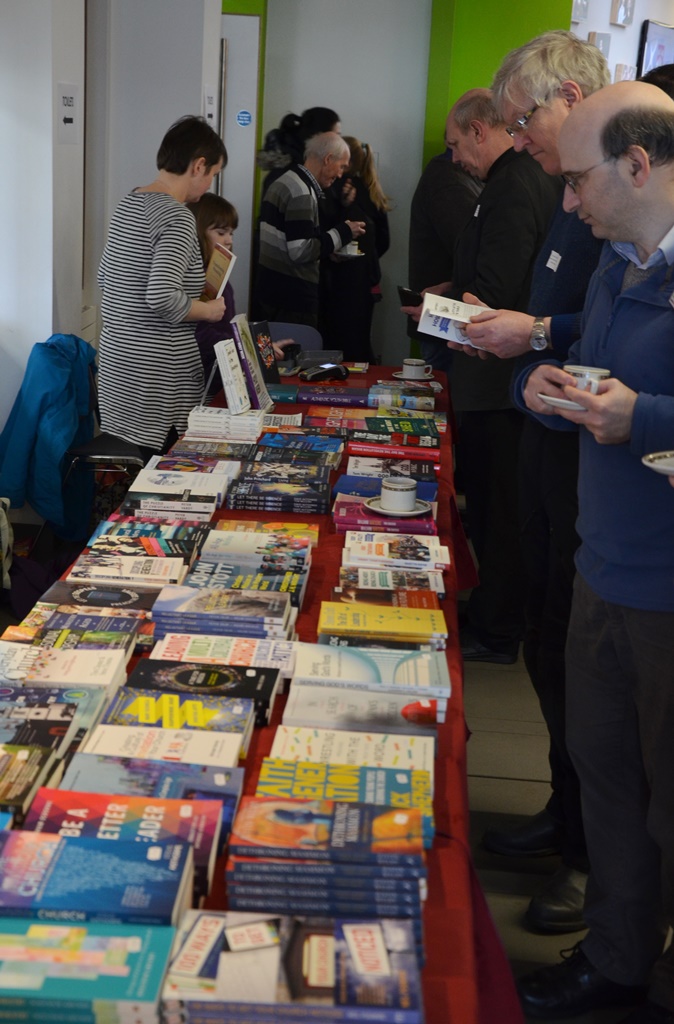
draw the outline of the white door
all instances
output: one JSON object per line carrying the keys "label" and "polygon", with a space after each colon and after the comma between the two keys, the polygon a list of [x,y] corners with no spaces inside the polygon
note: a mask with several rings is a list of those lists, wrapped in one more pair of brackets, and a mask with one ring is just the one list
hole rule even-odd
{"label": "white door", "polygon": [[239,225],[234,238],[234,247],[238,258],[232,274],[232,278],[237,312],[247,313],[249,305],[252,243],[254,223],[254,195],[260,38],[260,17],[253,15],[222,15],[222,59],[221,133],[228,153],[228,163],[219,180],[218,192],[235,206],[239,217]]}

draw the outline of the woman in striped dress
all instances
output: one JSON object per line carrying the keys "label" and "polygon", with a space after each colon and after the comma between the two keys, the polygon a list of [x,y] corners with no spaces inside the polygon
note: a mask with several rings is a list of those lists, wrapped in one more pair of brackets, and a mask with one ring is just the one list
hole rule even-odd
{"label": "woman in striped dress", "polygon": [[99,397],[102,430],[141,446],[148,456],[163,449],[170,434],[185,431],[189,410],[199,402],[204,386],[202,366],[194,335],[196,321],[221,321],[225,310],[223,298],[205,302],[199,300],[204,282],[204,271],[193,216],[184,204],[200,199],[228,159],[222,140],[203,119],[189,116],[178,120],[165,135],[157,155],[158,176],[150,185],[132,190],[114,212],[97,279],[103,290],[102,307],[103,326],[99,356]]}

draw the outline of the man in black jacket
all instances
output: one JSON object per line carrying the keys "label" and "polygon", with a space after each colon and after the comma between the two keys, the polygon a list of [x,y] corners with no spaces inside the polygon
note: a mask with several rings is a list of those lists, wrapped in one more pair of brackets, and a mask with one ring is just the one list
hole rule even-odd
{"label": "man in black jacket", "polygon": [[[470,534],[479,564],[480,586],[473,591],[467,608],[471,632],[462,638],[463,657],[505,663],[515,662],[523,629],[523,592],[517,508],[517,452],[523,416],[512,407],[509,394],[511,360],[456,359],[452,372],[452,401],[459,425],[457,456],[465,493]],[[485,183],[474,212],[457,240],[452,281],[429,289],[459,300],[469,291],[491,307],[526,311],[534,261],[546,234],[561,188],[561,181],[546,174],[528,154],[516,151],[487,89],[474,89],[461,96],[448,116],[446,140],[456,163]]]}

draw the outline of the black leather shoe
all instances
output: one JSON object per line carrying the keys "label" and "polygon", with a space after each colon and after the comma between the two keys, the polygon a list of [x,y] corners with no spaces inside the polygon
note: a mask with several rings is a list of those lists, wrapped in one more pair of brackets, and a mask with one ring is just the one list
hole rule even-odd
{"label": "black leather shoe", "polygon": [[561,952],[567,956],[559,963],[539,970],[518,980],[517,986],[524,1014],[538,1019],[555,1020],[582,1014],[592,1009],[627,1004],[644,1000],[646,995],[646,987],[621,985],[608,979],[595,969],[582,951],[579,943],[570,950]]}
{"label": "black leather shoe", "polygon": [[563,827],[545,809],[528,819],[524,824],[507,830],[487,829],[483,837],[482,844],[488,851],[508,856],[541,856],[559,853],[563,835]]}
{"label": "black leather shoe", "polygon": [[531,900],[525,915],[525,925],[530,931],[548,933],[562,933],[583,930],[586,926],[583,919],[583,911],[585,892],[588,877],[587,873],[563,866],[555,872],[543,890]]}
{"label": "black leather shoe", "polygon": [[649,1000],[639,1007],[634,1010],[625,1018],[623,1018],[619,1024],[674,1024],[674,1011],[669,1010],[664,1007],[654,1003]]}
{"label": "black leather shoe", "polygon": [[462,637],[461,644],[461,651],[462,659],[467,662],[473,662],[477,661],[495,664],[514,664],[517,660],[517,652],[512,652],[498,651],[483,644],[475,638],[464,640]]}

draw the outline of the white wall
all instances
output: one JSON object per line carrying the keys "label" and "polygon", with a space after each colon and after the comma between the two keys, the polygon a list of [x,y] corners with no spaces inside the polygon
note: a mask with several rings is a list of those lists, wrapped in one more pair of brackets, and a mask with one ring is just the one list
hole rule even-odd
{"label": "white wall", "polygon": [[0,18],[0,137],[3,141],[3,158],[0,164],[0,318],[0,428],[4,424],[22,380],[28,355],[33,344],[57,332],[77,332],[81,298],[83,145],[59,145],[55,134],[56,82],[78,85],[81,100],[84,95],[83,65],[84,0],[3,0]]}
{"label": "white wall", "polygon": [[343,132],[367,142],[379,156],[379,172],[385,191],[395,200],[395,208],[389,215],[392,237],[391,248],[382,260],[384,301],[375,308],[373,340],[375,349],[387,363],[399,363],[409,353],[404,318],[400,315],[396,284],[407,284],[407,247],[410,201],[422,168],[422,152],[431,10],[431,0],[293,0],[268,0],[263,132],[275,127],[289,110],[299,114],[306,108],[319,105],[335,109],[341,117]]}
{"label": "white wall", "polygon": [[591,31],[610,33],[611,38],[607,57],[612,79],[614,81],[616,64],[621,63],[636,66],[642,22],[648,19],[674,25],[674,0],[635,0],[634,12],[632,25],[624,26],[610,24],[612,0],[587,0],[587,18],[581,21],[571,23],[571,30],[582,39],[586,39]]}

